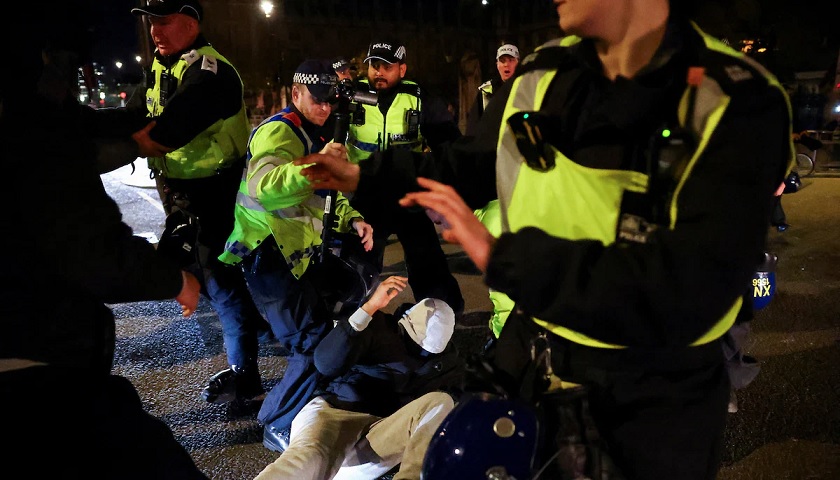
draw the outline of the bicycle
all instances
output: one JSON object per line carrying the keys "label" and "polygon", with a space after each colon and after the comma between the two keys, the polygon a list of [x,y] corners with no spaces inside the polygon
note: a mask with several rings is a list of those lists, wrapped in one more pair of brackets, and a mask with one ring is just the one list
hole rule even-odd
{"label": "bicycle", "polygon": [[806,153],[798,152],[796,155],[796,164],[795,168],[800,177],[806,177],[812,175],[815,169],[815,163],[818,150],[823,147],[823,142],[804,133],[794,136],[793,144],[799,144],[811,151],[811,156]]}

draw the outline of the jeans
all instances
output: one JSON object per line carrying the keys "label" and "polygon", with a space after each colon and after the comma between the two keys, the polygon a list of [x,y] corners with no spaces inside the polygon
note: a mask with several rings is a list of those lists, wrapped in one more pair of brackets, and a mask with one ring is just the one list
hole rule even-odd
{"label": "jeans", "polygon": [[210,259],[208,268],[203,269],[206,293],[210,304],[219,316],[223,335],[223,339],[229,365],[253,368],[257,367],[259,337],[265,338],[268,326],[254,304],[241,271],[236,267],[223,264],[215,259]]}

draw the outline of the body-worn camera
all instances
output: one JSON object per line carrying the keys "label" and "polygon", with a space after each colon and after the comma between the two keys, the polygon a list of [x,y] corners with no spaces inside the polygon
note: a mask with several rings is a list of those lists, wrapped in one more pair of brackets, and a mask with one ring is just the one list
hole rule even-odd
{"label": "body-worn camera", "polygon": [[529,167],[540,172],[546,172],[554,168],[555,164],[554,154],[551,149],[548,142],[543,139],[542,132],[542,125],[545,121],[545,116],[537,112],[521,111],[510,116],[507,121],[516,140],[517,147]]}
{"label": "body-worn camera", "polygon": [[406,138],[413,140],[417,139],[419,135],[419,131],[421,116],[421,111],[414,109],[407,109],[405,116],[405,120],[407,127]]}
{"label": "body-worn camera", "polygon": [[160,106],[165,106],[167,103],[175,93],[177,89],[179,81],[175,76],[166,71],[163,71],[160,76],[160,90],[159,88],[160,95],[159,102]]}

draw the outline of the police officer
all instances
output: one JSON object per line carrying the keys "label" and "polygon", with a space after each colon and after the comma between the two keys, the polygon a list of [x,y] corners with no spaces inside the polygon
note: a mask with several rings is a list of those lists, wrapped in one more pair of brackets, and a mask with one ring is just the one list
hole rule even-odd
{"label": "police officer", "polygon": [[[425,94],[417,83],[404,79],[407,69],[405,48],[402,43],[389,39],[371,41],[364,62],[368,64],[367,78],[359,81],[359,88],[377,92],[378,106],[364,105],[364,123],[352,122],[347,141],[348,156],[353,163],[365,162],[375,152],[395,151],[404,152],[421,152],[426,149],[433,151],[460,136],[460,132],[445,104],[438,98]],[[435,227],[422,209],[405,211],[393,202],[384,203],[378,195],[355,195],[351,202],[375,228],[374,250],[368,257],[381,273],[388,236],[395,234],[403,247],[410,285],[416,299],[430,297],[445,300],[457,314],[463,311],[464,301],[457,281],[451,273]]]}
{"label": "police officer", "polygon": [[132,9],[132,13],[149,21],[151,38],[156,47],[145,97],[146,114],[156,120],[156,126],[148,131],[138,131],[133,137],[142,145],[151,140],[175,149],[166,155],[148,158],[149,166],[156,176],[166,212],[180,211],[198,219],[197,256],[193,268],[201,269],[203,290],[220,319],[229,368],[214,375],[202,392],[202,397],[209,402],[218,403],[249,399],[264,393],[258,368],[258,338],[269,339],[268,327],[254,305],[239,271],[219,262],[217,258],[233,225],[233,203],[244,163],[246,144],[251,128],[243,99],[243,84],[234,66],[212,46],[201,33],[202,7],[197,0],[149,1],[147,5]]}
{"label": "police officer", "polygon": [[520,58],[519,48],[512,44],[505,44],[497,49],[495,62],[497,71],[499,75],[481,84],[478,88],[478,92],[468,113],[466,130],[465,134],[469,136],[475,135],[477,126],[482,115],[489,102],[493,97],[494,91],[498,91],[502,84],[510,79],[515,74]]}
{"label": "police officer", "polygon": [[[332,306],[321,302],[317,285],[310,274],[321,245],[326,191],[317,191],[299,172],[302,168],[292,164],[292,160],[328,156],[347,162],[345,147],[340,143],[328,143],[334,133],[332,117],[337,79],[328,61],[312,59],[299,65],[293,76],[292,104],[264,121],[254,131],[248,145],[248,162],[242,178],[236,200],[234,224],[220,259],[227,264],[240,265],[258,308],[265,314],[275,336],[291,353],[283,378],[267,395],[257,417],[264,426],[264,445],[273,450],[282,451],[287,443],[291,421],[313,392],[320,378],[313,362],[313,350],[333,325]],[[372,228],[339,192],[332,206],[338,232],[354,232],[361,250],[367,251],[373,246]]]}
{"label": "police officer", "polygon": [[[769,72],[713,39],[687,19],[683,2],[555,0],[562,30],[572,36],[543,46],[521,63],[518,77],[504,86],[489,105],[473,143],[454,146],[450,158],[461,171],[495,173],[483,193],[470,186],[478,179],[448,178],[453,187],[427,179],[417,179],[425,191],[409,193],[401,203],[433,209],[446,219],[445,239],[459,242],[484,274],[488,286],[508,294],[517,304],[502,331],[493,360],[495,371],[513,387],[529,372],[543,379],[549,372],[530,359],[542,357],[560,379],[579,385],[565,398],[588,410],[594,429],[578,429],[573,447],[548,443],[539,458],[561,460],[546,467],[549,477],[580,476],[607,478],[714,479],[719,465],[730,388],[720,342],[740,311],[744,290],[765,247],[773,193],[791,166],[790,115],[785,91]],[[369,188],[375,173],[324,161],[303,172],[324,187]],[[498,192],[504,231],[496,240],[473,214]],[[605,456],[568,458],[563,452],[604,452]],[[566,423],[549,421],[547,439]],[[565,470],[562,464],[585,466],[584,471]],[[541,393],[545,388],[535,381],[530,390]],[[466,204],[455,191],[470,193]]]}
{"label": "police officer", "polygon": [[334,71],[337,76],[339,81],[346,80],[354,81],[356,77],[357,69],[356,65],[352,63],[342,56],[340,56],[333,59],[331,64]]}

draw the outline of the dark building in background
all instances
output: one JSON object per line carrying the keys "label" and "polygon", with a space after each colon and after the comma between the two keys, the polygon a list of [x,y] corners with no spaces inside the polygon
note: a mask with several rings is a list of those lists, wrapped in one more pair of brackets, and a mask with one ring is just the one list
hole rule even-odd
{"label": "dark building in background", "polygon": [[[248,104],[256,119],[284,107],[293,69],[306,58],[344,56],[355,61],[361,75],[367,73],[362,63],[371,37],[393,36],[403,41],[407,49],[408,77],[441,95],[458,112],[462,131],[465,126],[465,117],[479,84],[495,75],[494,55],[497,47],[507,42],[517,45],[524,56],[546,41],[560,35],[555,8],[551,0],[269,0],[274,9],[267,15],[262,7],[263,0],[200,0],[206,13],[202,28],[211,42],[237,66],[245,83]],[[840,42],[840,29],[832,28],[840,13],[840,1],[827,2],[832,5],[818,10],[795,7],[782,0],[705,0],[691,4],[696,21],[708,32],[763,63],[788,87],[793,99],[798,121],[809,128],[839,114],[832,111],[840,101],[840,88],[834,80]],[[133,18],[140,36],[139,43],[144,65],[151,54],[148,30]],[[147,0],[109,0],[129,17],[127,3],[140,4]],[[802,81],[803,76],[824,74],[825,79]],[[114,19],[118,13],[111,8],[106,15]]]}
{"label": "dark building in background", "polygon": [[[559,33],[555,8],[550,0],[493,0],[484,5],[478,0],[272,0],[274,8],[268,17],[261,8],[261,0],[203,0],[205,14],[202,27],[207,38],[235,64],[243,77],[250,106],[253,111],[268,110],[286,94],[282,87],[289,84],[295,67],[306,58],[318,57],[331,58],[340,55],[354,59],[363,75],[362,63],[371,36],[392,36],[404,42],[407,52],[407,77],[440,94],[460,112],[466,112],[478,85],[495,73],[494,54],[500,44],[515,43],[524,55],[549,39],[557,37]],[[140,45],[151,44],[144,38]]]}

